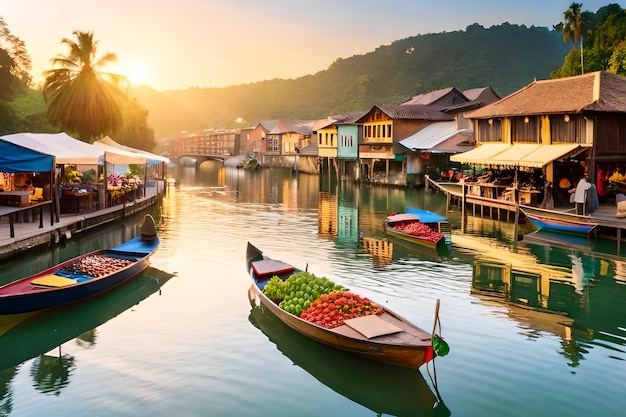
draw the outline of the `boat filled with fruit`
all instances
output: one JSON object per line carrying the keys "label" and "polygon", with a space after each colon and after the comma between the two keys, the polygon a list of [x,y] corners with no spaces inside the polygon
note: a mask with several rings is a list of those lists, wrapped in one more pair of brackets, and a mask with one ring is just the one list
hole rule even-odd
{"label": "boat filled with fruit", "polygon": [[[310,272],[302,270],[282,261],[269,258],[253,245],[248,242],[247,255],[247,267],[253,282],[249,296],[251,300],[256,300],[289,327],[310,338],[330,346],[357,354],[382,362],[412,368],[418,368],[438,355],[442,356],[447,353],[447,345],[437,334],[427,332],[385,307],[340,285],[325,277],[320,277]],[[435,324],[439,314],[435,312]]]}
{"label": "boat filled with fruit", "polygon": [[37,311],[66,304],[87,298],[108,290],[140,274],[149,266],[149,258],[157,250],[159,243],[154,220],[151,215],[146,215],[142,224],[140,235],[118,246],[86,254],[69,260],[28,277],[0,286],[0,315],[14,315]]}
{"label": "boat filled with fruit", "polygon": [[446,235],[443,231],[449,231],[449,225],[446,218],[428,211],[416,209],[408,209],[406,213],[392,213],[386,218],[385,223],[386,231],[387,235],[429,248],[438,250],[445,249],[446,245]]}

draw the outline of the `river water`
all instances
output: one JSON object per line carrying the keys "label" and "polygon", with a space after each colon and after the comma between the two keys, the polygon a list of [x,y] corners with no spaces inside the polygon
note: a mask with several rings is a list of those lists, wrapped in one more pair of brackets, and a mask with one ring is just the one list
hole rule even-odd
{"label": "river water", "polygon": [[[378,253],[367,252],[358,237],[384,245],[384,217],[412,206],[445,214],[445,197],[422,190],[334,184],[324,178],[282,170],[243,171],[207,164],[198,173],[186,172],[156,210],[161,245],[146,273],[122,287],[92,300],[3,323],[0,339],[0,416],[372,416],[597,416],[622,415],[626,405],[623,380],[626,369],[626,266],[614,242],[589,242],[580,238],[558,241],[553,237],[515,241],[511,225],[470,216],[462,222],[460,212],[447,213],[453,227],[451,251],[440,255],[394,242]],[[440,300],[441,334],[451,347],[450,354],[416,371],[377,364],[320,345],[294,333],[248,299],[249,280],[244,263],[247,241],[268,254],[327,277],[398,312],[426,330],[432,329],[436,300]],[[54,247],[0,263],[0,283],[7,282],[82,253],[117,244],[137,234],[138,218],[132,218]]]}

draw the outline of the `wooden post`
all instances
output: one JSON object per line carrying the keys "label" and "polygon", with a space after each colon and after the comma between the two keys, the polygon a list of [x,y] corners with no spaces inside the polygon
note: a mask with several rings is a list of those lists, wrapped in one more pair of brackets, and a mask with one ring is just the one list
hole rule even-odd
{"label": "wooden post", "polygon": [[[466,185],[464,184],[462,184],[462,192],[461,207],[461,211],[462,223],[464,226],[465,222],[465,216],[466,196]],[[463,225],[462,228],[463,232],[465,231]]]}
{"label": "wooden post", "polygon": [[433,329],[431,335],[431,344],[434,337],[438,321],[438,316],[440,305],[440,299],[437,299],[436,304],[435,312],[434,317]]}
{"label": "wooden post", "polygon": [[514,226],[513,247],[517,249],[518,237],[518,233],[519,213],[519,205],[516,201],[515,206],[515,219]]}

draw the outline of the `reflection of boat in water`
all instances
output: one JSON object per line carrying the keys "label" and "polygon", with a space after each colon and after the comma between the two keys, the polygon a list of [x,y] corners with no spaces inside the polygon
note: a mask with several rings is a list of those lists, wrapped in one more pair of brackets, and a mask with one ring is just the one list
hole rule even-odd
{"label": "reflection of boat in water", "polygon": [[375,263],[382,264],[390,264],[395,260],[414,258],[431,261],[439,261],[452,255],[452,250],[446,250],[439,252],[422,246],[416,245],[401,239],[397,239],[391,236],[383,239],[363,236],[360,240],[360,247],[363,252],[371,255]]}
{"label": "reflection of boat in water", "polygon": [[[65,306],[52,308],[31,314],[28,318],[19,320],[21,315],[14,316],[18,321],[0,337],[0,370],[15,366],[29,359],[45,353],[78,336],[97,327],[135,305],[160,289],[173,275],[149,266],[142,274],[107,292],[97,296]],[[12,316],[5,316],[6,320]]]}
{"label": "reflection of boat in water", "polygon": [[278,349],[294,363],[309,373],[319,381],[341,395],[375,412],[379,415],[406,416],[449,416],[450,412],[442,401],[438,401],[419,370],[389,365],[365,359],[315,342],[293,330],[281,322],[271,311],[261,304],[252,308],[249,317],[250,322],[259,329],[275,344]]}

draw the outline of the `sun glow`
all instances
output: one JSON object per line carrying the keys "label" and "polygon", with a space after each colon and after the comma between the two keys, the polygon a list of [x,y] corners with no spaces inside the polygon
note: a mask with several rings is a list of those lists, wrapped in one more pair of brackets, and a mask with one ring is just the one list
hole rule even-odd
{"label": "sun glow", "polygon": [[148,68],[144,64],[140,63],[135,63],[131,65],[126,75],[131,84],[136,85],[146,84],[150,77],[150,72]]}

